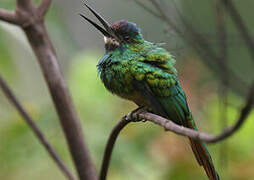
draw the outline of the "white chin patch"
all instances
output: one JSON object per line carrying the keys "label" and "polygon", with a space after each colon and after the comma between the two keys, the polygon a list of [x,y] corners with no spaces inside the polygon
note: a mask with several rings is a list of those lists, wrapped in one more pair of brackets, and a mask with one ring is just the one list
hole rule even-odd
{"label": "white chin patch", "polygon": [[104,37],[104,41],[106,45],[107,44],[109,37],[108,39],[105,35]]}
{"label": "white chin patch", "polygon": [[107,44],[115,46],[119,46],[120,44],[118,41],[112,38],[104,36],[104,40],[105,44]]}

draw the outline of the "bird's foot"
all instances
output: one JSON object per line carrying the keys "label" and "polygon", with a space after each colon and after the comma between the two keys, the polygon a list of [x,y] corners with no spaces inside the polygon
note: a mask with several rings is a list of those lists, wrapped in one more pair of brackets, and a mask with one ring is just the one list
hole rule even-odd
{"label": "bird's foot", "polygon": [[148,111],[147,107],[141,106],[137,108],[131,112],[126,116],[126,120],[134,122],[140,122],[138,121],[146,122],[146,120],[139,117],[139,114],[143,112],[147,112]]}

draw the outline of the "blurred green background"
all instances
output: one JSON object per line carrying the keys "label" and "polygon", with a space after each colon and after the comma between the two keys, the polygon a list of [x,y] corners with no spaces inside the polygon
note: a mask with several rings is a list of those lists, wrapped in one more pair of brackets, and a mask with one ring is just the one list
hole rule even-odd
{"label": "blurred green background", "polygon": [[[99,169],[106,141],[111,130],[121,117],[136,107],[133,103],[122,100],[106,91],[97,75],[96,64],[104,53],[103,39],[97,31],[77,15],[81,12],[93,18],[82,5],[81,1],[54,1],[46,18],[47,29],[54,44],[59,58],[59,62],[63,71],[80,118],[88,145],[97,169]],[[222,104],[218,93],[220,86],[212,70],[206,67],[195,53],[171,30],[166,28],[165,24],[152,16],[137,5],[131,0],[109,0],[101,1],[97,0],[89,3],[111,22],[121,19],[127,19],[138,24],[147,40],[155,42],[167,42],[167,47],[176,57],[178,70],[192,110],[200,130],[212,133],[218,133],[222,130],[221,113]],[[169,132],[165,132],[162,128],[148,122],[131,124],[122,132],[115,147],[109,173],[108,180],[126,180],[135,179],[158,180],[183,180],[190,179],[201,180],[206,179],[203,169],[199,167],[193,155],[186,139]],[[68,165],[74,170],[70,155],[45,83],[34,55],[22,31],[16,27],[0,21],[0,71],[23,104],[43,131],[50,142]],[[0,180],[49,180],[64,179],[64,177],[25,123],[0,92]],[[225,142],[208,146],[221,179],[236,180],[251,180],[254,176],[254,145],[253,141],[254,114],[252,114],[242,128]],[[214,3],[208,0],[186,1],[176,1],[178,6],[185,16],[190,19],[201,32],[210,35],[215,48],[217,44],[212,38],[215,33],[214,16]],[[229,67],[249,83],[253,75],[253,67],[245,46],[239,37],[230,38],[229,55]],[[228,97],[227,114],[229,125],[237,119],[239,110],[244,103],[244,95],[236,94],[229,90]],[[237,1],[237,6],[248,24],[249,30],[253,29],[254,23],[248,20],[253,16],[253,1],[252,0]],[[7,9],[15,9],[15,0],[1,0],[0,7]],[[228,31],[233,34],[237,32],[227,16],[228,26]],[[175,16],[174,6],[170,6],[169,15]]]}

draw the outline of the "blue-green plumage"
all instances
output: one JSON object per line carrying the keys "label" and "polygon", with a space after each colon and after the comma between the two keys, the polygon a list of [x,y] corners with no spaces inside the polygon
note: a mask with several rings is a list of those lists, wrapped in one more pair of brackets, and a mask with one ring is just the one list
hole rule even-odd
{"label": "blue-green plumage", "polygon": [[[105,42],[106,53],[97,66],[99,75],[106,88],[111,92],[123,98],[133,101],[139,106],[145,106],[152,110],[156,114],[163,116],[171,120],[180,125],[197,130],[190,110],[188,106],[185,94],[178,79],[176,70],[174,66],[175,62],[174,57],[167,51],[158,44],[152,43],[144,40],[138,27],[133,23],[128,22],[124,20],[116,22],[111,26],[109,26],[104,19],[99,18],[106,30],[102,30],[96,26],[94,26],[103,33]],[[210,180],[218,180],[219,178],[214,167],[209,153],[204,143],[190,139],[190,142],[192,149],[199,164],[203,166]]]}
{"label": "blue-green plumage", "polygon": [[[185,94],[182,89],[178,79],[176,70],[174,66],[175,61],[173,56],[159,45],[145,41],[139,31],[135,31],[138,33],[133,33],[132,42],[119,44],[119,46],[114,45],[112,49],[110,44],[106,44],[107,48],[108,48],[104,57],[98,62],[98,71],[103,82],[106,88],[114,94],[134,102],[140,106],[146,106],[152,109],[156,113],[169,119],[180,125],[194,129],[197,129],[188,106]],[[217,174],[213,166],[211,157],[204,143],[193,140],[190,139],[192,149],[200,165],[204,166],[207,174],[210,179],[217,180],[218,178]],[[112,29],[116,31],[125,31],[125,26],[129,26],[129,23],[125,21],[121,21],[113,24]]]}

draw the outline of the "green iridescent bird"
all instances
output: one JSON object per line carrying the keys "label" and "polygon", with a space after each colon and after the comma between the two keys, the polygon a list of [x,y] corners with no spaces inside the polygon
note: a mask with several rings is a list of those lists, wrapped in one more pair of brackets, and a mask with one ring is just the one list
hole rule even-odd
{"label": "green iridescent bird", "polygon": [[[106,88],[111,92],[125,99],[131,100],[139,106],[147,107],[157,114],[175,122],[180,125],[197,130],[190,110],[188,106],[185,94],[181,87],[180,83],[177,76],[177,72],[174,66],[175,62],[174,58],[169,52],[162,48],[157,44],[146,41],[143,38],[139,28],[133,23],[123,20],[116,22],[111,25],[105,20],[94,10],[86,4],[86,6],[97,18],[101,22],[105,29],[104,29],[91,20],[81,14],[80,15],[99,30],[104,36],[106,53],[97,66],[100,77]],[[210,180],[219,180],[219,177],[215,170],[211,157],[204,143],[195,140],[189,139],[191,147],[198,162],[204,169],[207,175]]]}

